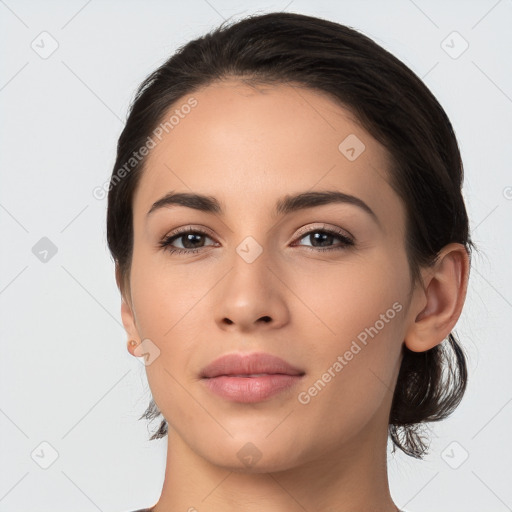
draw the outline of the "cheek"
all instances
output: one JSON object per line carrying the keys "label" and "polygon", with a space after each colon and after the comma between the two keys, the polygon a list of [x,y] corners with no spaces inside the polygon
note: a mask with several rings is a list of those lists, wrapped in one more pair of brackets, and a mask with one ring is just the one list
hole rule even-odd
{"label": "cheek", "polygon": [[393,380],[399,361],[404,332],[404,317],[408,287],[408,270],[404,263],[396,254],[387,258],[385,253],[378,253],[371,259],[356,259],[336,267],[317,267],[315,273],[307,278],[296,279],[294,290],[307,304],[310,310],[299,316],[298,329],[303,334],[302,339],[308,345],[300,348],[307,359],[311,370],[308,386],[314,385],[320,379],[317,387],[323,397],[315,401],[318,407],[337,408],[341,404],[354,404],[363,394],[366,398],[361,405],[362,409],[375,409],[381,402],[389,387],[393,387]]}
{"label": "cheek", "polygon": [[[163,343],[171,342],[179,332],[185,330],[190,334],[189,330],[194,319],[190,314],[211,286],[207,277],[201,273],[198,277],[197,267],[183,265],[171,267],[165,264],[165,255],[155,255],[142,251],[134,252],[132,265],[131,280],[131,288],[140,334]],[[186,342],[186,337],[182,341]]]}
{"label": "cheek", "polygon": [[[323,262],[314,268],[295,273],[292,279],[294,293],[302,300],[305,314],[299,322],[304,322],[303,328],[316,330],[324,339],[340,344],[357,336],[361,331],[374,325],[397,301],[405,311],[404,301],[408,291],[408,277],[406,264],[395,254],[389,257],[384,253],[375,251],[362,257],[357,256],[331,265]],[[387,315],[397,319],[396,310],[400,307],[396,306]]]}
{"label": "cheek", "polygon": [[297,328],[307,346],[301,347],[302,356],[309,366],[309,377],[301,388],[298,413],[305,432],[320,430],[324,433],[320,444],[328,451],[333,439],[348,439],[361,429],[374,415],[382,415],[382,421],[386,421],[385,415],[394,387],[394,379],[399,367],[403,337],[406,288],[407,282],[402,275],[401,267],[393,268],[380,262],[375,265],[366,264],[345,266],[334,271],[332,267],[324,273],[318,271],[314,279],[297,280],[296,284],[302,283],[300,292],[315,315],[309,312],[301,316]]}
{"label": "cheek", "polygon": [[188,389],[187,379],[184,378],[185,369],[193,368],[191,359],[197,356],[197,340],[204,340],[204,323],[199,321],[197,316],[201,305],[200,299],[208,290],[208,280],[197,276],[197,271],[188,275],[182,268],[178,272],[151,261],[151,257],[134,254],[131,277],[133,302],[140,336],[151,340],[159,349],[158,357],[150,364],[146,366],[146,373],[152,396],[159,409],[167,419],[179,417],[181,423],[188,424],[194,422],[194,414],[198,415],[198,410],[190,406],[190,396],[183,386]]}

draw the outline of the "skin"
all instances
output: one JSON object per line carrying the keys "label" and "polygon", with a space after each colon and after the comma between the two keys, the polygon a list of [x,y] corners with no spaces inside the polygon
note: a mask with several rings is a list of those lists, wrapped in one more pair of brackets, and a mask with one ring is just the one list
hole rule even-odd
{"label": "skin", "polygon": [[[426,351],[445,339],[459,319],[466,293],[469,263],[464,246],[452,243],[444,248],[435,267],[422,270],[423,286],[411,284],[405,250],[405,207],[389,184],[390,157],[386,149],[370,136],[349,112],[319,92],[287,85],[251,87],[233,79],[194,92],[198,105],[150,151],[144,172],[134,197],[134,249],[128,287],[120,285],[123,297],[121,315],[129,339],[150,340],[161,352],[145,369],[153,398],[169,425],[167,464],[161,498],[153,508],[155,512],[195,511],[224,512],[366,511],[391,512],[398,510],[389,493],[386,457],[388,418],[402,356],[402,344],[415,351]],[[226,352],[261,352],[275,354],[305,371],[302,384],[255,405],[230,402],[209,392],[198,377],[202,368]],[[286,194],[334,189],[359,197],[377,214],[379,224],[354,204],[327,204],[277,217],[270,215],[277,199]],[[357,354],[306,405],[298,402],[298,394],[309,389],[350,347],[359,334],[372,325],[397,302],[403,307]],[[160,209],[146,217],[153,203],[170,191],[201,193],[219,198],[225,209],[224,215],[207,213],[181,206]],[[209,228],[210,233],[195,241],[199,253],[171,254],[157,243],[178,227]],[[324,245],[342,249],[322,252],[308,232],[325,228],[338,228],[355,238],[355,246],[344,247],[336,236]],[[351,133],[365,143],[365,149],[355,161],[347,159],[337,146]],[[237,246],[250,235],[264,251],[250,264],[236,252]],[[249,467],[236,453],[250,441],[262,457]],[[182,236],[173,242],[175,248],[191,247]],[[129,345],[131,355],[141,355]]]}

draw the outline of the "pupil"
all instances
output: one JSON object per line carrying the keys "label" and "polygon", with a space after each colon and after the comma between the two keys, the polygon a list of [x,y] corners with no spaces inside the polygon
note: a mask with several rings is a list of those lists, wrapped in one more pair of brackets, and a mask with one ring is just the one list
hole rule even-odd
{"label": "pupil", "polygon": [[[192,247],[188,247],[187,245],[190,241],[192,243],[195,241],[192,239],[197,238],[199,238],[203,235],[193,234],[189,234],[185,235],[185,240],[184,247],[187,248],[195,248],[195,246],[193,244]],[[196,241],[197,243],[197,240]]]}
{"label": "pupil", "polygon": [[[333,235],[326,233],[316,233],[312,235],[315,240],[318,241],[322,242],[326,242],[330,241],[331,238],[332,240]],[[325,245],[325,243],[321,244],[324,245]]]}

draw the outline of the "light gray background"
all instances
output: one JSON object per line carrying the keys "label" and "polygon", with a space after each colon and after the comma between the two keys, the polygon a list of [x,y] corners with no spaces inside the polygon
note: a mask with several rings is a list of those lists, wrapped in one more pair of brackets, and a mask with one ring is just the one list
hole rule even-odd
{"label": "light gray background", "polygon": [[[511,170],[512,77],[509,53],[512,48],[512,1],[299,1],[254,2],[221,0],[159,1],[72,1],[48,2],[0,0],[0,27],[3,61],[0,73],[1,142],[0,161],[1,180],[0,213],[2,240],[0,286],[1,336],[0,399],[0,512],[42,511],[121,512],[156,503],[164,478],[166,439],[149,442],[148,437],[160,422],[137,421],[150,400],[144,365],[127,352],[113,265],[106,247],[105,222],[106,201],[93,198],[92,190],[109,179],[115,155],[115,147],[131,99],[138,84],[181,45],[219,24],[225,18],[281,10],[319,16],[356,27],[396,55],[422,78],[448,112],[460,143],[466,174],[464,190],[474,239],[483,252],[475,255],[466,305],[456,330],[468,354],[470,378],[467,394],[453,417],[431,428],[431,454],[422,462],[397,453],[389,458],[391,492],[398,505],[411,512],[504,512],[512,509],[510,427],[512,423],[511,342],[512,283],[511,256],[512,179]],[[58,248],[44,263],[31,250],[45,236]],[[53,38],[59,44],[56,52],[44,59],[39,53],[50,50]],[[58,457],[46,470],[40,466],[51,462],[54,451]],[[209,509],[206,500],[199,511]]]}

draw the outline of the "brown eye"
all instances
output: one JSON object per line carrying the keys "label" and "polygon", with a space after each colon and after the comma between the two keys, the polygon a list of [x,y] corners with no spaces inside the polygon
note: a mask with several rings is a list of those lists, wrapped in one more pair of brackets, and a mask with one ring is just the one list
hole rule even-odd
{"label": "brown eye", "polygon": [[[200,246],[201,238],[205,237],[210,238],[206,232],[188,229],[177,233],[172,233],[164,238],[159,244],[162,247],[169,252],[182,254],[189,253],[195,253],[205,246]],[[181,240],[182,247],[176,247],[173,245],[176,240]]]}
{"label": "brown eye", "polygon": [[[343,233],[328,229],[315,229],[302,234],[299,240],[308,239],[311,243],[311,248],[322,251],[331,250],[340,250],[354,245],[354,241]],[[340,244],[332,246],[331,242],[336,239],[342,242]]]}

